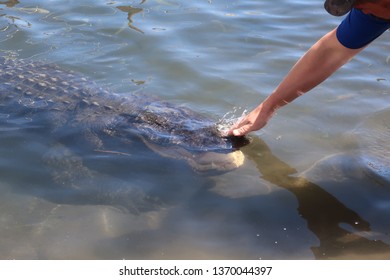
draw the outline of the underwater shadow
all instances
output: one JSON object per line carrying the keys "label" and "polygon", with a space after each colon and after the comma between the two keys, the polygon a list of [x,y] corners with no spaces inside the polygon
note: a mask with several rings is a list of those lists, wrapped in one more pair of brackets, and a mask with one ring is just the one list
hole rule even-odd
{"label": "underwater shadow", "polygon": [[250,151],[256,152],[243,151],[248,159],[254,162],[263,179],[273,184],[290,191],[297,199],[299,205],[298,212],[307,222],[307,228],[316,235],[320,242],[319,246],[310,247],[316,259],[390,259],[390,246],[382,241],[378,240],[371,240],[361,236],[359,234],[343,229],[340,224],[347,224],[353,227],[357,231],[370,231],[370,224],[361,217],[354,211],[347,207],[335,197],[316,184],[301,176],[294,176],[296,170],[275,156],[265,142],[259,138],[254,136]]}

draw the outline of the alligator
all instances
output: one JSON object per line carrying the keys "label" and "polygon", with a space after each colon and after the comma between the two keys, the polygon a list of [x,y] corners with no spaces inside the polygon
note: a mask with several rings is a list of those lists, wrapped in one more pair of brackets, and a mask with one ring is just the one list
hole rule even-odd
{"label": "alligator", "polygon": [[[10,119],[23,117],[29,120],[29,127],[45,129],[45,134],[63,144],[72,138],[77,140],[80,146],[95,151],[110,151],[124,154],[131,153],[131,144],[129,139],[135,135],[139,136],[148,147],[162,156],[174,158],[186,161],[193,169],[199,172],[207,172],[212,171],[223,172],[230,171],[242,165],[245,159],[239,148],[249,143],[247,138],[222,137],[214,121],[188,108],[181,106],[177,106],[154,97],[134,93],[128,94],[113,93],[88,79],[79,73],[64,69],[54,64],[44,63],[21,59],[13,59],[1,57],[0,62],[0,113]],[[108,147],[115,139],[116,147]]]}

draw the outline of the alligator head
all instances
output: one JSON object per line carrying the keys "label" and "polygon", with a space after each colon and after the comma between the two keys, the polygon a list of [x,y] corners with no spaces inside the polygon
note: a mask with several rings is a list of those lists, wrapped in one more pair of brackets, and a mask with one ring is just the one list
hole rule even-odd
{"label": "alligator head", "polygon": [[216,123],[208,118],[185,107],[175,106],[167,102],[155,101],[149,103],[139,111],[134,120],[134,115],[129,120],[127,126],[132,132],[135,128],[137,134],[150,149],[163,156],[178,159],[184,160],[196,171],[204,173],[225,172],[230,171],[239,167],[244,163],[244,154],[238,149],[250,143],[249,138],[243,137],[224,137],[217,127]]}

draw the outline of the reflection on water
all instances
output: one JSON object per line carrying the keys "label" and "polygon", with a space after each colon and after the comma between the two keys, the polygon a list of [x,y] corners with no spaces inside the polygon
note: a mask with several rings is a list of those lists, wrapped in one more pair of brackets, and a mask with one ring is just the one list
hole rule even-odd
{"label": "reflection on water", "polygon": [[[314,259],[389,259],[390,230],[389,153],[389,125],[388,33],[384,35],[326,82],[309,94],[280,111],[265,129],[244,149],[245,161],[243,166],[229,173],[202,177],[177,160],[160,157],[138,140],[131,139],[132,149],[124,154],[108,148],[81,158],[90,169],[85,169],[79,158],[69,155],[61,145],[52,145],[45,136],[20,130],[30,121],[24,117],[6,121],[7,116],[1,114],[0,143],[0,258],[33,259],[121,259]],[[271,1],[133,1],[11,1],[0,1],[0,50],[7,56],[54,62],[82,73],[122,94],[131,92],[156,95],[163,100],[187,107],[218,120],[233,108],[241,107],[249,110],[270,93],[295,62],[314,41],[336,25],[340,19],[328,15],[318,1],[280,1],[280,6]],[[63,172],[55,174],[58,165],[62,166]]]}
{"label": "reflection on water", "polygon": [[320,241],[320,246],[311,248],[314,254],[317,259],[337,259],[341,258],[364,259],[386,259],[390,258],[390,245],[378,240],[370,240],[352,232],[346,230],[341,227],[341,224],[347,223],[357,231],[369,232],[370,228],[369,223],[362,218],[355,212],[344,205],[336,198],[319,186],[300,176],[294,176],[296,170],[273,155],[267,145],[260,138],[255,138],[252,144],[252,148],[256,153],[248,154],[248,158],[254,161],[262,177],[266,180],[293,193],[298,201],[298,212],[307,222],[308,228],[317,236]]}
{"label": "reflection on water", "polygon": [[137,14],[143,11],[143,9],[139,8],[134,8],[130,6],[118,6],[117,8],[122,11],[128,13],[128,18],[127,16],[129,23],[128,21],[128,26],[132,29],[133,29],[141,33],[145,33],[142,30],[134,26],[133,23],[132,17],[136,14]]}

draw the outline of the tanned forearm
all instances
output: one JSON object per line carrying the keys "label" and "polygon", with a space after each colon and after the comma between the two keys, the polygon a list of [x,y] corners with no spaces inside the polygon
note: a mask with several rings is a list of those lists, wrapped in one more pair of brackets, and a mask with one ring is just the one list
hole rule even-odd
{"label": "tanned forearm", "polygon": [[336,37],[336,31],[333,30],[320,39],[317,43],[313,45],[301,59],[297,62],[284,79],[275,90],[267,99],[264,103],[268,103],[269,109],[276,109],[284,105],[289,103],[301,95],[307,92],[325,80],[339,68],[346,63],[362,49],[349,49],[340,44]]}
{"label": "tanned forearm", "polygon": [[238,123],[232,127],[228,133],[230,135],[242,136],[252,131],[260,129],[265,125],[277,109],[291,102],[298,97],[321,83],[363,49],[349,49],[340,44],[336,36],[336,29],[327,34],[311,47],[307,52],[294,66],[270,96],[243,119]]}

